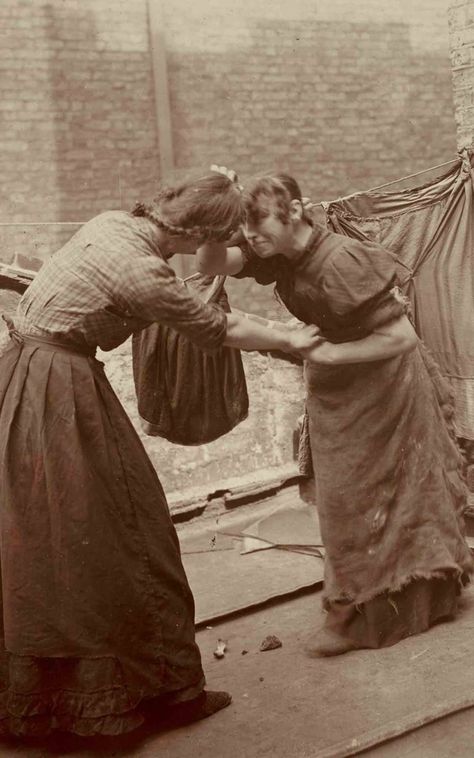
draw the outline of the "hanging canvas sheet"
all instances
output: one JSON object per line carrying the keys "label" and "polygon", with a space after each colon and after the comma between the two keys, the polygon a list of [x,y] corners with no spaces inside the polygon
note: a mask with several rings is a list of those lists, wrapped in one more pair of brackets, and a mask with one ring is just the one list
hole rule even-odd
{"label": "hanging canvas sheet", "polygon": [[456,430],[459,437],[474,440],[474,343],[473,328],[474,306],[474,195],[473,150],[464,150],[448,172],[427,184],[397,191],[368,191],[323,204],[329,227],[337,232],[361,239],[367,238],[381,243],[396,256],[400,265],[400,276],[404,291],[410,300],[416,329],[435,357],[443,373],[452,382],[455,404]]}

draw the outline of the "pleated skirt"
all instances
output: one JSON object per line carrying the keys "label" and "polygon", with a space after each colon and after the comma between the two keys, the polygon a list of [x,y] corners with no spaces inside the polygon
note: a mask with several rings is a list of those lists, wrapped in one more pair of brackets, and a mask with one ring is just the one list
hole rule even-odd
{"label": "pleated skirt", "polygon": [[194,632],[194,602],[181,562],[179,543],[161,484],[140,440],[104,374],[102,364],[92,356],[46,341],[26,338],[22,345],[12,344],[0,358],[0,562],[1,582],[0,647],[0,730],[21,735],[47,734],[54,728],[82,734],[118,734],[141,724],[140,703],[149,698],[188,699],[196,696],[205,684]]}

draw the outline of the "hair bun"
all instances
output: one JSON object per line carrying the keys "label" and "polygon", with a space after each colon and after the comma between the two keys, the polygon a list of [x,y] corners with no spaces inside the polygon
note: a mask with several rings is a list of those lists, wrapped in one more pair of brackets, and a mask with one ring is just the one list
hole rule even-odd
{"label": "hair bun", "polygon": [[147,215],[147,208],[145,204],[141,202],[137,202],[134,207],[132,211],[133,216],[142,217]]}

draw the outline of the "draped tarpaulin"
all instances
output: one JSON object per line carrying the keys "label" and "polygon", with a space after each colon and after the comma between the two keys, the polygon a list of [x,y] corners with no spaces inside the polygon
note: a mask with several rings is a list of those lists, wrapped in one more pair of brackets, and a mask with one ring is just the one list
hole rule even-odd
{"label": "draped tarpaulin", "polygon": [[398,191],[371,191],[360,193],[329,203],[323,203],[330,227],[339,233],[380,242],[399,258],[401,279],[405,293],[410,298],[417,331],[434,355],[446,377],[451,380],[454,393],[456,414],[456,430],[459,437],[474,440],[474,259],[473,240],[474,208],[474,150],[464,150],[448,173],[428,184]]}

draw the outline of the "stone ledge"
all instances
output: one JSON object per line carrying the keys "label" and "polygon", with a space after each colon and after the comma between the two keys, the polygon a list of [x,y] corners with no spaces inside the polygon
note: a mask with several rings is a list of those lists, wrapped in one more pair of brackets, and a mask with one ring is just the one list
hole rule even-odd
{"label": "stone ledge", "polygon": [[196,491],[185,494],[173,493],[169,496],[168,501],[172,519],[174,523],[180,523],[199,518],[212,518],[241,506],[263,501],[268,498],[272,497],[285,488],[297,485],[305,492],[309,491],[307,479],[299,474],[296,465],[282,467],[277,470],[270,470],[252,473],[252,479],[246,482],[235,480],[220,488],[211,492]]}

